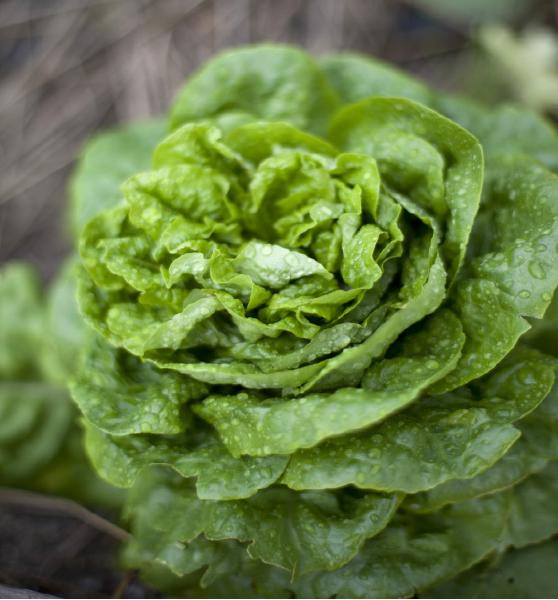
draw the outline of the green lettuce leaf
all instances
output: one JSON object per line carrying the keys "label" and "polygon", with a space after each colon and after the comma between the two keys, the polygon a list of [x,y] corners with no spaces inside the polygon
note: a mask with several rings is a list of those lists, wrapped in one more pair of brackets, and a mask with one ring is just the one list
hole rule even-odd
{"label": "green lettuce leaf", "polygon": [[110,434],[119,435],[142,433],[174,434],[182,432],[187,427],[189,414],[186,408],[187,402],[204,396],[207,390],[204,385],[172,373],[160,373],[151,365],[140,362],[137,358],[112,347],[100,339],[93,337],[78,373],[71,386],[73,398],[86,418],[98,428]]}
{"label": "green lettuce leaf", "polygon": [[494,465],[482,473],[472,478],[451,480],[428,491],[407,497],[406,507],[418,512],[429,512],[451,503],[467,500],[500,491],[516,485],[530,475],[541,471],[553,460],[558,460],[558,385],[555,384],[549,396],[531,413],[515,424],[520,431],[521,436],[508,452]]}
{"label": "green lettuce leaf", "polygon": [[447,583],[429,590],[420,597],[431,598],[551,598],[555,595],[558,584],[558,575],[555,567],[558,560],[558,540],[556,538],[542,544],[506,553],[502,559],[485,563]]}
{"label": "green lettuce leaf", "polygon": [[179,478],[159,477],[156,485],[139,482],[132,492],[128,506],[128,511],[134,511],[135,504],[139,503],[149,521],[149,527],[166,536],[168,531],[172,541],[185,545],[203,535],[209,540],[235,539],[248,544],[246,549],[250,557],[290,571],[292,577],[319,570],[334,570],[351,560],[366,539],[371,538],[384,528],[399,504],[399,497],[371,494],[360,497],[329,492],[310,492],[302,496],[280,486],[265,490],[245,500],[233,502],[218,502],[199,499],[192,487]]}
{"label": "green lettuce leaf", "polygon": [[165,126],[163,120],[154,120],[143,123],[131,125],[127,127],[102,133],[87,143],[81,155],[78,165],[71,178],[69,191],[70,197],[69,217],[72,230],[77,237],[85,224],[95,215],[116,205],[121,200],[120,185],[128,177],[150,166],[152,151],[165,132]]}
{"label": "green lettuce leaf", "polygon": [[461,572],[485,557],[494,548],[494,542],[505,529],[507,498],[496,496],[454,505],[439,513],[432,519],[425,517],[418,523],[398,523],[388,527],[383,533],[367,543],[359,555],[350,563],[336,572],[309,577],[295,587],[299,597],[394,598],[410,597],[424,589]]}
{"label": "green lettuce leaf", "polygon": [[74,416],[73,408],[64,392],[58,387],[42,382],[0,382],[0,480],[6,484],[30,480],[35,473],[50,462],[59,452]]}
{"label": "green lettuce leaf", "polygon": [[121,197],[120,186],[127,177],[149,167],[153,150],[157,143],[165,133],[165,123],[159,119],[131,125],[125,128],[101,133],[87,144],[83,150],[77,167],[70,182],[70,201],[69,214],[71,229],[77,237],[83,226],[95,215],[118,204]]}
{"label": "green lettuce leaf", "polygon": [[38,278],[32,268],[20,263],[11,263],[1,269],[0,274],[0,378],[16,380],[37,376],[37,366],[36,362],[37,345],[41,343],[44,324],[44,312]]}
{"label": "green lettuce leaf", "polygon": [[84,329],[82,320],[78,317],[70,266],[64,268],[45,295],[40,288],[36,274],[31,267],[13,262],[0,270],[0,484],[71,497],[79,501],[113,507],[121,504],[122,497],[97,477],[86,460],[81,441],[82,434],[77,423],[77,412],[63,386],[76,363],[81,347]]}
{"label": "green lettuce leaf", "polygon": [[459,123],[477,136],[488,156],[489,167],[491,156],[508,153],[515,153],[533,157],[554,171],[558,171],[558,134],[553,124],[537,113],[519,105],[505,105],[492,108],[486,107],[471,100],[462,97],[439,94],[434,97],[434,108]]}
{"label": "green lettuce leaf", "polygon": [[193,75],[178,95],[171,109],[170,122],[173,129],[184,123],[209,118],[218,118],[224,124],[261,118],[287,121],[298,127],[319,133],[323,131],[328,119],[338,103],[337,96],[314,60],[306,54],[291,47],[267,44],[256,48],[248,47],[234,50],[223,54]]}
{"label": "green lettuce leaf", "polygon": [[42,379],[39,361],[45,326],[45,312],[39,283],[35,272],[26,265],[16,263],[5,266],[0,272],[0,481],[7,485],[29,481],[39,470],[47,465],[59,452],[73,416],[73,408],[60,388]]}
{"label": "green lettuce leaf", "polygon": [[[520,336],[528,330],[529,324],[524,317],[542,318],[549,306],[558,283],[558,269],[556,261],[556,249],[558,242],[558,190],[556,177],[534,161],[513,155],[493,161],[486,192],[487,197],[478,219],[474,236],[483,240],[474,249],[475,255],[468,266],[471,277],[460,282],[451,297],[453,307],[461,318],[467,338],[462,358],[456,369],[434,387],[437,392],[453,389],[490,371],[516,344]],[[478,310],[479,305],[483,305],[483,311]]]}
{"label": "green lettuce leaf", "polygon": [[546,468],[530,476],[512,491],[513,498],[509,515],[505,543],[516,547],[520,547],[540,542],[558,534],[558,510],[555,500],[558,487],[558,462],[551,462]]}
{"label": "green lettuce leaf", "polygon": [[131,487],[137,479],[141,477],[143,469],[152,465],[168,465],[185,478],[196,478],[196,492],[201,499],[216,500],[227,500],[250,497],[260,489],[270,486],[280,477],[286,466],[287,458],[279,456],[256,458],[249,457],[233,458],[212,433],[200,431],[195,436],[160,436],[144,435],[112,436],[96,428],[90,424],[86,424],[86,448],[90,459],[100,476],[113,485],[119,487]]}
{"label": "green lettuce leaf", "polygon": [[344,52],[324,56],[318,62],[345,105],[373,96],[404,97],[428,105],[432,102],[432,92],[422,83],[389,65],[360,54],[349,52]]}
{"label": "green lettuce leaf", "polygon": [[449,480],[474,477],[491,466],[507,452],[521,434],[512,424],[533,411],[548,394],[554,381],[555,360],[543,357],[535,351],[519,349],[486,379],[477,383],[474,396],[463,391],[459,394],[424,399],[414,404],[407,410],[362,433],[339,437],[307,450],[302,450],[294,454],[282,479],[285,484],[295,489],[329,489],[351,484],[367,489],[413,493],[432,488]]}

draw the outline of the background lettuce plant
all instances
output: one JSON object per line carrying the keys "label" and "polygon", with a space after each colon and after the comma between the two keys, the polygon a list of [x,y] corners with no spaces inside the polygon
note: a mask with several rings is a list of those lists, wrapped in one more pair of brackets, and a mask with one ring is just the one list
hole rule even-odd
{"label": "background lettuce plant", "polygon": [[123,493],[99,479],[91,468],[83,449],[83,433],[77,422],[78,415],[66,388],[68,380],[73,375],[86,332],[75,301],[74,264],[67,264],[45,294],[42,290],[35,272],[25,263],[13,263],[0,269],[0,486],[24,488],[73,498],[81,502],[113,508],[119,507],[123,500]]}
{"label": "background lettuce plant", "polygon": [[[131,488],[126,510],[135,534],[124,558],[162,588],[206,596],[407,597],[446,581],[488,557],[543,541],[558,533],[558,515],[553,499],[558,488],[558,397],[554,383],[557,350],[553,298],[558,281],[558,139],[552,127],[532,113],[511,106],[490,110],[471,102],[438,94],[393,69],[361,56],[342,54],[315,60],[292,47],[260,46],[231,51],[213,60],[188,81],[169,112],[168,131],[158,121],[100,137],[87,150],[73,182],[73,223],[79,239],[78,301],[92,332],[71,392],[85,418],[87,451],[98,472],[113,485]],[[529,552],[512,554],[512,561],[537,560]],[[540,552],[551,557],[556,542],[548,542]]]}

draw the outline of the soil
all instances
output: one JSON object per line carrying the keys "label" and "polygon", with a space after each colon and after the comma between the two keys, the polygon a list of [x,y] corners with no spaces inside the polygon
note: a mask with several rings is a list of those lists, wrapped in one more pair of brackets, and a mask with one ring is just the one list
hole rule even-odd
{"label": "soil", "polygon": [[[77,505],[61,500],[59,507],[51,498],[33,495],[35,502],[0,503],[0,583],[15,589],[7,589],[0,584],[0,598],[30,598],[45,597],[32,592],[51,595],[46,597],[97,598],[152,598],[157,596],[139,582],[134,572],[123,572],[118,567],[119,540],[115,534],[119,529],[111,524],[107,516],[82,509],[75,511]],[[31,497],[25,493],[25,499]]]}

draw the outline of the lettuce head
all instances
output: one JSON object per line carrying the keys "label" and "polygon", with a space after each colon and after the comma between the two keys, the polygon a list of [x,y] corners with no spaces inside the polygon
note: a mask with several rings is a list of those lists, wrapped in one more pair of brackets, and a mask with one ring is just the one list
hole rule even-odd
{"label": "lettuce head", "polygon": [[166,119],[102,135],[87,148],[72,184],[74,228],[79,238],[78,301],[92,332],[71,392],[85,419],[87,451],[98,472],[113,485],[131,489],[126,510],[135,533],[124,558],[162,588],[207,597],[409,597],[450,579],[489,557],[544,540],[558,532],[558,393],[555,386],[558,262],[558,134],[541,118],[518,107],[489,108],[435,92],[403,74],[363,56],[342,53],[317,60],[294,48],[268,45],[235,49],[214,59],[187,80]]}

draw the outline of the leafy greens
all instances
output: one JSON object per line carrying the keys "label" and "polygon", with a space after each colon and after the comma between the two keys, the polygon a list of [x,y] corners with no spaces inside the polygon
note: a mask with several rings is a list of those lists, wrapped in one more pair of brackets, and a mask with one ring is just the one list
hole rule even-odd
{"label": "leafy greens", "polygon": [[72,377],[86,332],[75,301],[74,264],[66,264],[45,295],[41,289],[37,276],[30,266],[20,263],[12,263],[0,269],[0,485],[21,488],[70,497],[82,502],[116,508],[122,504],[123,492],[107,484],[93,472],[83,450],[83,433],[77,422],[78,415],[66,389],[68,379]]}
{"label": "leafy greens", "polygon": [[[558,282],[558,134],[539,117],[517,107],[488,108],[434,92],[405,75],[365,57],[344,53],[316,60],[295,48],[266,45],[233,50],[212,60],[187,82],[170,110],[166,137],[158,122],[104,135],[87,149],[72,186],[73,216],[81,260],[77,281],[79,308],[91,329],[71,392],[85,419],[87,452],[99,473],[111,484],[131,489],[126,509],[134,534],[124,559],[162,589],[208,597],[405,597],[428,591],[493,555],[546,540],[558,533],[558,518],[552,509],[558,483],[558,396],[554,382],[558,354],[555,292]],[[534,560],[537,551],[513,551],[505,561]],[[551,541],[539,550],[547,561],[554,550]],[[478,581],[479,566],[467,581]]]}

